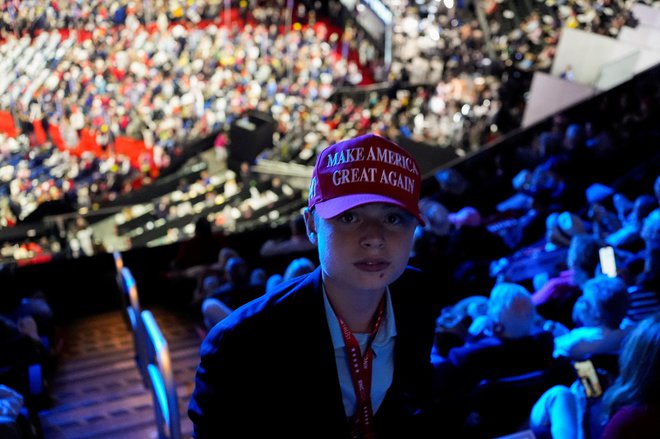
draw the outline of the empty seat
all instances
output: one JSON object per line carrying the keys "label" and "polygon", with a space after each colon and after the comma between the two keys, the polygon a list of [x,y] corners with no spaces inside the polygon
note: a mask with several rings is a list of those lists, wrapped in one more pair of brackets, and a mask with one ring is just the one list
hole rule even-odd
{"label": "empty seat", "polygon": [[136,362],[143,380],[144,380],[145,386],[149,386],[147,362],[147,344],[146,335],[142,320],[140,317],[141,309],[137,286],[133,275],[128,267],[121,268],[121,277],[120,282],[122,290],[123,300],[125,313],[125,317],[129,324],[131,333],[133,338]]}
{"label": "empty seat", "polygon": [[149,383],[152,394],[159,439],[181,439],[180,416],[176,386],[168,345],[155,319],[150,311],[146,310],[141,312],[141,318],[147,337],[147,366]]}

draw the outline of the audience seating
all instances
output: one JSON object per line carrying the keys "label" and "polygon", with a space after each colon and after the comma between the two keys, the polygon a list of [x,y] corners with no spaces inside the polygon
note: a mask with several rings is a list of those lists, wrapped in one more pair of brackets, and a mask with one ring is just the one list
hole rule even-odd
{"label": "audience seating", "polygon": [[168,345],[151,311],[143,310],[140,316],[147,340],[147,349],[146,356],[143,360],[147,363],[148,377],[153,400],[159,439],[181,439],[181,424],[176,385],[174,379],[171,359]]}
{"label": "audience seating", "polygon": [[124,263],[122,254],[118,251],[113,252],[113,257],[115,268],[115,278],[119,294],[122,312],[122,315],[129,330],[131,329],[131,323],[127,312],[129,304],[127,300],[128,294],[124,282],[124,278],[122,272],[123,267],[124,269]]}
{"label": "audience seating", "polygon": [[635,322],[638,322],[656,313],[660,312],[660,302],[655,292],[651,291],[645,291],[636,286],[632,286],[628,288],[630,300],[630,304],[628,313],[628,317]]}
{"label": "audience seating", "polygon": [[520,375],[483,380],[473,389],[468,397],[468,413],[465,422],[465,432],[468,437],[476,439],[490,439],[494,437],[524,430],[528,425],[529,414],[533,405],[545,390],[556,384],[568,384],[574,375],[570,370],[570,363],[564,359],[558,359],[545,368]]}
{"label": "audience seating", "polygon": [[482,381],[472,392],[469,398],[471,407],[466,420],[466,428],[471,437],[484,439],[521,429],[525,424],[532,406],[545,389],[549,387],[547,376],[542,369],[522,375]]}
{"label": "audience seating", "polygon": [[148,389],[149,385],[147,362],[147,336],[140,317],[141,309],[137,287],[134,277],[128,267],[123,267],[121,271],[121,281],[120,286],[122,290],[122,300],[125,305],[125,317],[129,323],[134,345],[136,362],[145,385]]}

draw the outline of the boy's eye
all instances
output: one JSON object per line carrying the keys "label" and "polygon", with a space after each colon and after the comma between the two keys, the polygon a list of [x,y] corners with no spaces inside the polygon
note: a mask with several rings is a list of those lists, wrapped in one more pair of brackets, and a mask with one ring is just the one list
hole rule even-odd
{"label": "boy's eye", "polygon": [[404,218],[401,215],[397,214],[388,214],[386,218],[386,222],[393,225],[398,224],[402,222]]}
{"label": "boy's eye", "polygon": [[339,220],[344,223],[351,223],[355,221],[356,219],[355,215],[352,212],[348,211],[339,216]]}
{"label": "boy's eye", "polygon": [[386,223],[390,225],[402,225],[406,226],[415,221],[415,217],[411,214],[401,209],[398,209],[386,215]]}

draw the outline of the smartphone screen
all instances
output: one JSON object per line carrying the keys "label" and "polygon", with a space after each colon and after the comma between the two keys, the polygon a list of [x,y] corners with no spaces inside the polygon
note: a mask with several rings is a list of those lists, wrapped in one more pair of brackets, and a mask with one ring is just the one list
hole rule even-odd
{"label": "smartphone screen", "polygon": [[582,383],[587,397],[590,398],[596,398],[602,395],[603,391],[596,371],[591,360],[586,360],[584,361],[578,361],[574,362],[574,367],[578,376]]}
{"label": "smartphone screen", "polygon": [[613,247],[609,246],[606,246],[599,249],[599,254],[601,269],[602,273],[609,277],[617,277],[617,272],[615,256]]}

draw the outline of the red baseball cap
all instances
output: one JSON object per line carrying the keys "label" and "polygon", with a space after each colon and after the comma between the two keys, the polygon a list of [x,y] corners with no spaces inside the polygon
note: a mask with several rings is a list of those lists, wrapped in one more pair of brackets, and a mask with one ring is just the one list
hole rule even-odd
{"label": "red baseball cap", "polygon": [[323,219],[333,218],[350,209],[369,203],[389,203],[403,208],[416,217],[421,224],[425,225],[418,206],[421,188],[421,176],[419,167],[412,155],[396,144],[378,135],[368,134],[339,142],[324,149],[318,156],[312,175],[309,193],[308,205],[310,209],[314,208]]}

